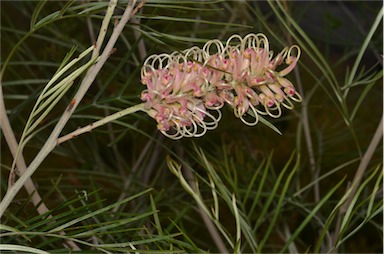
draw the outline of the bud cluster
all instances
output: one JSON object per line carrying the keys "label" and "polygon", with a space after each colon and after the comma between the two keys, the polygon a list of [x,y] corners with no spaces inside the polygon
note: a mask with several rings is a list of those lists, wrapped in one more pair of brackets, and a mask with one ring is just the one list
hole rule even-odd
{"label": "bud cluster", "polygon": [[[207,42],[202,49],[196,46],[178,53],[154,55],[147,58],[141,70],[141,81],[147,88],[141,93],[141,98],[145,103],[145,108],[148,114],[156,120],[158,129],[165,135],[176,140],[182,137],[198,137],[204,135],[207,130],[216,128],[221,117],[220,109],[226,104],[232,108],[236,117],[240,118],[247,125],[256,125],[259,119],[258,115],[268,115],[275,118],[280,117],[282,112],[281,106],[293,110],[293,101],[300,102],[302,98],[289,80],[284,77],[293,70],[300,56],[300,48],[296,45],[285,48],[273,58],[273,51],[269,51],[269,43],[267,37],[263,34],[249,34],[243,38],[238,35],[231,36],[224,45],[221,41],[215,39]],[[282,69],[280,65],[286,65]]]}

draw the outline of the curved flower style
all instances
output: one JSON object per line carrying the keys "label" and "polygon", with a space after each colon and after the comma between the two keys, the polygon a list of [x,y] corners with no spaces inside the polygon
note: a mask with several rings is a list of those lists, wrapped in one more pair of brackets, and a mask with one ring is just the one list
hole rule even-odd
{"label": "curved flower style", "polygon": [[[231,73],[227,80],[233,88],[233,100],[227,103],[234,108],[235,116],[239,117],[243,122],[249,125],[253,125],[257,124],[258,120],[257,114],[268,115],[275,118],[280,117],[282,112],[281,105],[288,109],[292,109],[293,105],[292,101],[299,101],[303,100],[297,92],[291,82],[284,77],[292,71],[296,64],[300,56],[300,48],[297,46],[292,46],[284,49],[273,59],[273,51],[269,51],[269,43],[267,37],[263,34],[250,34],[242,38],[237,35],[233,35],[227,40],[225,50],[225,55],[228,62],[224,71]],[[246,121],[243,117],[247,112],[254,116],[255,121],[251,122]],[[288,65],[283,70],[277,71],[276,68],[284,63]],[[232,47],[231,42],[237,38],[241,43]]]}
{"label": "curved flower style", "polygon": [[[202,49],[195,47],[179,52],[169,54],[152,55],[145,61],[141,71],[142,83],[148,87],[142,92],[141,99],[146,102],[145,107],[149,115],[157,121],[159,130],[168,137],[175,139],[183,137],[198,137],[204,135],[207,130],[216,128],[221,117],[220,110],[226,103],[233,108],[235,116],[239,118],[247,125],[257,125],[259,114],[279,118],[282,113],[281,105],[288,109],[293,109],[293,101],[300,102],[302,98],[293,85],[285,76],[291,72],[296,65],[301,53],[300,48],[296,45],[285,48],[273,58],[273,51],[269,51],[269,43],[267,37],[263,34],[249,34],[243,38],[238,35],[231,36],[224,45],[217,39],[206,42]],[[249,121],[245,118],[246,114],[252,116],[253,120]],[[287,65],[283,68],[278,68],[282,65]]]}
{"label": "curved flower style", "polygon": [[[209,83],[203,73],[205,69],[197,62],[202,60],[201,53],[201,49],[194,47],[180,54],[176,53],[169,55],[165,54],[159,55],[153,55],[146,60],[141,71],[142,83],[148,87],[142,92],[141,99],[146,102],[145,107],[149,115],[155,119],[158,123],[157,128],[165,135],[176,140],[182,137],[198,137],[204,135],[207,130],[216,128],[221,117],[221,113],[218,109],[212,108],[216,113],[210,113],[205,106],[202,98],[209,90]],[[189,60],[191,57],[193,61]]]}

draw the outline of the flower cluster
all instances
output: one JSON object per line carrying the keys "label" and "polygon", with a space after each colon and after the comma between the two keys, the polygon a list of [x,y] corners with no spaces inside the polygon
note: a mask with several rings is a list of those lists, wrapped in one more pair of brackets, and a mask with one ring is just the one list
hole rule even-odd
{"label": "flower cluster", "polygon": [[[147,58],[141,70],[141,81],[147,88],[141,93],[141,98],[145,103],[145,108],[148,114],[156,120],[158,129],[165,135],[176,140],[182,137],[198,137],[204,135],[207,130],[216,128],[221,117],[220,109],[226,104],[233,108],[235,116],[241,119],[247,125],[257,125],[260,115],[268,115],[275,118],[280,117],[282,112],[281,106],[290,109],[294,108],[292,101],[300,102],[302,98],[289,80],[284,77],[293,70],[300,56],[300,48],[296,45],[285,48],[273,58],[273,51],[269,51],[269,43],[267,37],[263,34],[249,34],[243,38],[238,35],[233,35],[226,41],[225,45],[219,40],[208,41],[203,48],[195,47],[179,52],[168,54],[153,55]],[[281,64],[286,66],[281,68]]]}

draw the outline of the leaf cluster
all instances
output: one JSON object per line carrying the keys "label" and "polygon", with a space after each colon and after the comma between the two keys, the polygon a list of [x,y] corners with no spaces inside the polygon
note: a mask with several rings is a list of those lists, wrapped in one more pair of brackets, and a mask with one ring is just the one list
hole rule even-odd
{"label": "leaf cluster", "polygon": [[[68,247],[72,242],[80,247],[79,253],[205,253],[210,252],[257,253],[382,252],[382,186],[383,172],[380,123],[382,124],[382,27],[383,9],[376,2],[216,1],[188,1],[148,0],[126,25],[112,53],[64,129],[62,135],[141,102],[140,67],[148,55],[181,50],[215,38],[224,41],[233,34],[263,33],[267,35],[274,50],[278,52],[287,45],[297,44],[303,50],[299,68],[290,76],[305,101],[292,112],[284,112],[280,119],[264,119],[272,125],[243,126],[229,110],[225,110],[220,128],[198,139],[168,140],[158,133],[155,122],[140,111],[130,114],[57,146],[32,177],[42,198],[39,204],[46,204],[49,211],[40,215],[36,205],[32,205],[33,195],[19,192],[0,220],[0,251],[6,253],[68,253]],[[91,54],[108,6],[108,2],[82,1],[20,1],[16,2],[1,2],[1,86],[7,114],[19,144],[17,156],[25,158],[28,165],[42,148],[61,115],[68,110],[86,71],[100,59]],[[16,171],[15,162],[2,133],[1,146],[1,198],[8,189],[10,171]],[[120,1],[105,33],[107,37],[111,35],[129,1]]]}

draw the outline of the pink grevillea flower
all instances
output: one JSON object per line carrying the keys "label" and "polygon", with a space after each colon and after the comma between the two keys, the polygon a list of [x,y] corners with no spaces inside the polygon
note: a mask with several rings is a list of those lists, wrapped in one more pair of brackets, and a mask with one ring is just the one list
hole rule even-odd
{"label": "pink grevillea flower", "polygon": [[[226,81],[232,86],[233,100],[227,103],[234,108],[235,116],[239,117],[243,122],[249,125],[255,125],[258,121],[258,114],[267,115],[276,118],[280,117],[282,112],[281,107],[282,106],[288,109],[293,109],[293,105],[292,101],[300,102],[302,99],[300,95],[295,89],[293,85],[285,76],[291,72],[295,66],[300,56],[300,49],[297,45],[285,48],[273,59],[273,51],[269,51],[269,43],[267,37],[263,34],[250,34],[242,38],[237,35],[233,35],[227,40],[223,55],[225,59],[229,62],[224,70],[228,73]],[[254,121],[248,122],[243,116],[247,113],[254,117]],[[283,64],[288,65],[281,70],[276,70]],[[234,40],[239,40],[239,43],[232,45]]]}
{"label": "pink grevillea flower", "polygon": [[145,62],[141,71],[142,83],[148,87],[142,92],[141,99],[146,102],[145,107],[149,115],[155,119],[158,123],[157,128],[165,135],[176,140],[182,137],[198,137],[204,135],[207,130],[216,128],[221,117],[221,112],[216,108],[212,106],[207,108],[202,98],[210,92],[209,82],[204,73],[208,70],[199,63],[202,59],[202,51],[197,46],[179,53],[156,55],[150,56]]}
{"label": "pink grevillea flower", "polygon": [[[220,110],[225,103],[232,107],[235,115],[248,125],[258,124],[259,114],[278,118],[282,113],[281,105],[288,109],[293,109],[293,101],[300,102],[302,98],[293,85],[285,76],[293,70],[300,56],[300,47],[294,46],[285,48],[273,58],[273,51],[269,51],[269,43],[267,37],[263,34],[249,34],[243,38],[238,35],[231,36],[224,45],[218,40],[212,40],[207,42],[202,49],[195,47],[182,51],[170,54],[152,55],[145,62],[141,71],[142,83],[148,87],[142,93],[141,98],[145,103],[145,108],[150,116],[156,120],[158,129],[167,136],[174,139],[185,137],[198,137],[204,135],[207,130],[216,128],[221,117]],[[247,115],[253,116],[251,122],[246,119]]]}

